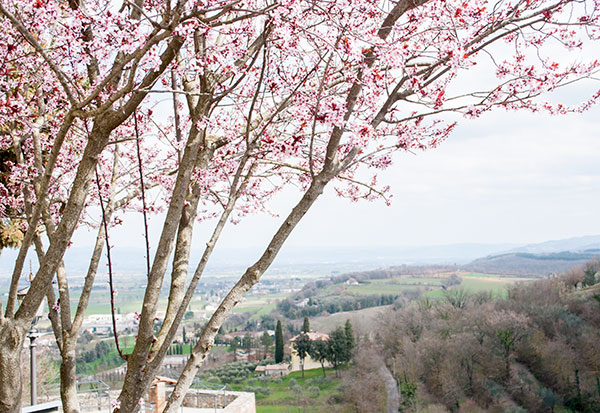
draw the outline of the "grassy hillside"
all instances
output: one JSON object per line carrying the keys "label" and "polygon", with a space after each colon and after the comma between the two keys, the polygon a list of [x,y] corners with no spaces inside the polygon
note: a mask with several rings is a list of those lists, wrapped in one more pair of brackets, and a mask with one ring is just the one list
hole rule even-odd
{"label": "grassy hillside", "polygon": [[[301,371],[293,372],[284,377],[276,377],[262,376],[253,372],[256,363],[236,362],[220,367],[215,370],[204,371],[200,376],[204,383],[211,385],[227,385],[230,390],[255,392],[257,407],[257,413],[274,412],[342,412],[349,411],[341,399],[341,387],[342,379],[337,377],[332,369],[326,369],[326,377],[321,369],[305,370],[303,379]],[[348,374],[346,369],[342,374]]]}
{"label": "grassy hillside", "polygon": [[401,275],[391,271],[383,270],[379,272],[358,273],[353,276],[346,275],[330,279],[307,283],[302,290],[279,303],[277,307],[279,313],[289,318],[298,319],[307,316],[312,318],[388,305],[400,301],[409,301],[425,296],[433,299],[442,298],[445,291],[459,288],[471,292],[489,292],[493,295],[502,297],[506,296],[507,287],[519,282],[529,282],[532,278],[486,274],[470,272],[444,271],[419,275],[413,274]]}

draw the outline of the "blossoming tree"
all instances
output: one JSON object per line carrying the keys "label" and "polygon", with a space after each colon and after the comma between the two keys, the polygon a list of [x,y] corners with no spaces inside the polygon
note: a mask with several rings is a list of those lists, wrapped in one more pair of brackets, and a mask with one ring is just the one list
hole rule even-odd
{"label": "blossoming tree", "polygon": [[[377,183],[377,171],[391,165],[393,152],[430,149],[446,138],[460,119],[476,117],[496,107],[512,110],[546,111],[557,114],[585,110],[599,98],[596,91],[577,106],[568,107],[552,100],[555,89],[592,76],[600,66],[597,60],[585,60],[585,51],[598,39],[598,2],[567,0],[397,0],[279,0],[126,0],[121,4],[108,0],[27,0],[16,2],[0,0],[0,152],[1,156],[0,211],[3,226],[22,231],[5,310],[0,322],[0,410],[18,412],[22,383],[17,372],[25,333],[42,301],[46,298],[61,357],[61,396],[65,412],[78,412],[75,375],[75,346],[108,232],[128,208],[146,213],[163,208],[166,216],[152,262],[147,244],[147,285],[140,315],[138,337],[132,354],[121,354],[127,363],[127,374],[115,410],[133,412],[157,372],[225,224],[262,209],[280,189],[293,184],[303,193],[291,212],[279,211],[285,217],[261,256],[243,274],[205,326],[164,411],[175,412],[212,345],[214,337],[234,306],[267,270],[291,232],[328,185],[334,185],[339,195],[352,200],[386,198],[387,188]],[[101,222],[77,310],[70,310],[69,281],[62,259],[77,226]],[[17,303],[17,293],[27,251],[33,246],[41,264],[22,303]],[[189,264],[192,235],[196,223],[215,226],[199,263],[192,269]],[[154,334],[159,294],[172,258],[168,306],[158,334]],[[168,115],[153,107],[166,96],[171,103]],[[146,191],[161,192],[159,201],[147,202]]]}

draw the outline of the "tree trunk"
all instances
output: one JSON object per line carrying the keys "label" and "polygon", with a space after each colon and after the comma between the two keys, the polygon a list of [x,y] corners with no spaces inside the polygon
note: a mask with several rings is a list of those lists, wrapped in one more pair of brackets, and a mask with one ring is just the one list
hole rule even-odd
{"label": "tree trunk", "polygon": [[507,384],[510,379],[511,372],[510,371],[510,350],[506,349],[505,350],[504,354],[505,362],[505,367],[504,378]]}
{"label": "tree trunk", "polygon": [[7,413],[20,413],[21,409],[22,386],[21,373],[22,369],[21,364],[21,351],[25,335],[23,329],[16,326],[12,320],[2,319],[0,322],[0,411]]}
{"label": "tree trunk", "polygon": [[76,383],[76,357],[74,348],[67,349],[63,349],[62,360],[60,367],[60,388],[62,405],[64,413],[79,413],[79,406]]}

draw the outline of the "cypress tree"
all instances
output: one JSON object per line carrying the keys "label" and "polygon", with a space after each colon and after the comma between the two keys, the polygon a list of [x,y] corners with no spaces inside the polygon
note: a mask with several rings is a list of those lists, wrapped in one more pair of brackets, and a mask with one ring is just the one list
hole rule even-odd
{"label": "cypress tree", "polygon": [[309,320],[307,316],[305,316],[304,319],[302,331],[305,333],[308,333],[310,331],[310,327]]}
{"label": "cypress tree", "polygon": [[346,321],[344,328],[347,344],[347,362],[351,359],[354,348],[356,343],[355,342],[354,332],[350,322],[351,321],[347,320]]}
{"label": "cypress tree", "polygon": [[275,363],[280,363],[283,361],[284,347],[283,340],[283,336],[281,322],[279,319],[277,322],[275,337]]}

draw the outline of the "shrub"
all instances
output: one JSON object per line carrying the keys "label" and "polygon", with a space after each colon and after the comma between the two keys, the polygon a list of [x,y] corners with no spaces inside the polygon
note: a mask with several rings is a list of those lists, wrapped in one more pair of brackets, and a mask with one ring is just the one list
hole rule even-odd
{"label": "shrub", "polygon": [[318,376],[311,379],[307,380],[307,385],[309,385],[321,387],[331,384],[332,381],[330,377],[328,377]]}
{"label": "shrub", "polygon": [[266,396],[270,394],[270,388],[266,387],[257,387],[256,390],[257,393],[260,394],[264,395]]}
{"label": "shrub", "polygon": [[315,398],[319,396],[320,392],[320,391],[319,387],[315,386],[312,386],[308,388],[307,391],[310,396],[310,397]]}
{"label": "shrub", "polygon": [[542,401],[542,406],[546,409],[552,411],[553,411],[555,405],[558,401],[558,399],[556,395],[551,389],[545,387],[541,387],[538,393]]}
{"label": "shrub", "polygon": [[527,413],[527,410],[519,406],[512,406],[507,408],[503,411],[506,413]]}

